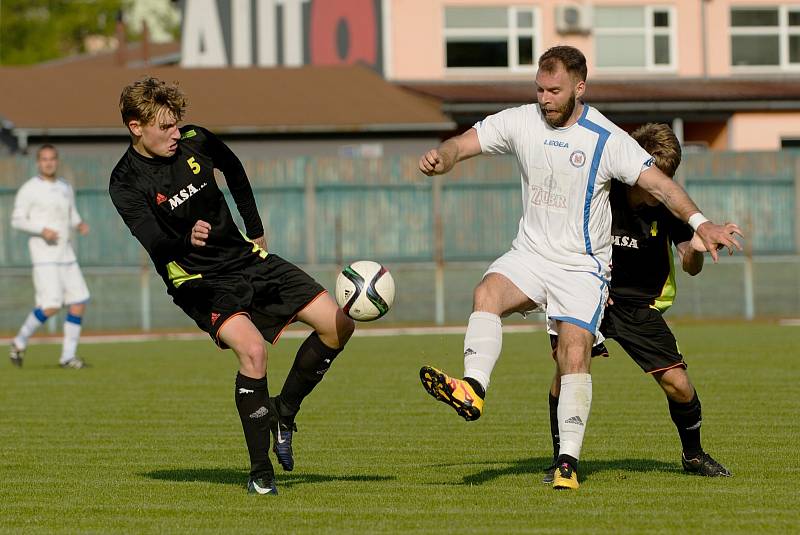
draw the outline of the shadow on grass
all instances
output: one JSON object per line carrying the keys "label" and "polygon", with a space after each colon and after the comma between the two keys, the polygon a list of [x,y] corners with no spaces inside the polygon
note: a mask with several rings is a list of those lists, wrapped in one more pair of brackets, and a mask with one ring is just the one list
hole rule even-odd
{"label": "shadow on grass", "polygon": [[[142,476],[157,480],[180,482],[203,482],[227,485],[244,486],[249,476],[249,471],[223,468],[208,468],[206,469],[177,469],[157,470],[141,473]],[[290,487],[304,484],[334,482],[379,482],[397,479],[393,476],[363,475],[333,475],[298,473],[284,473],[277,471],[276,476],[279,487]]]}
{"label": "shadow on grass", "polygon": [[[531,474],[534,480],[540,480],[544,475],[544,471],[552,462],[552,457],[532,457],[506,462],[491,461],[460,463],[447,463],[428,465],[433,467],[480,466],[492,466],[463,477],[462,481],[450,484],[457,485],[480,485],[507,475],[520,475]],[[589,460],[581,462],[578,471],[581,482],[590,479],[592,474],[608,471],[619,471],[621,478],[625,478],[624,472],[650,472],[683,473],[679,462],[671,463],[649,459],[613,459],[611,460]]]}

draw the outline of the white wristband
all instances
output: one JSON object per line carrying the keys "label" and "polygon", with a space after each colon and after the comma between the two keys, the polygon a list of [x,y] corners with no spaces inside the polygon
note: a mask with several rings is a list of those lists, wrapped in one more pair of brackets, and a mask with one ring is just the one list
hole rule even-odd
{"label": "white wristband", "polygon": [[697,228],[702,224],[710,220],[704,216],[701,212],[698,212],[693,214],[693,215],[689,217],[688,224],[692,227],[694,231],[697,231]]}

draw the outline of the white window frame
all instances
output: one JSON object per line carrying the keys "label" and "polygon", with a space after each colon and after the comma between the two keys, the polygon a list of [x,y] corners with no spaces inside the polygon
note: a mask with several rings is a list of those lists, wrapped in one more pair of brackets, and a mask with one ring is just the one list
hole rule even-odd
{"label": "white window frame", "polygon": [[[730,31],[730,53],[729,62],[732,72],[741,73],[776,72],[780,71],[795,72],[800,72],[800,63],[789,63],[789,36],[800,36],[800,26],[789,27],[789,11],[796,11],[800,13],[800,4],[774,4],[772,5],[731,5],[728,12],[729,18],[728,24]],[[732,43],[734,36],[755,35],[762,36],[777,35],[779,39],[779,65],[733,65],[733,48]],[[762,11],[769,9],[778,9],[778,26],[733,27],[732,22],[732,11],[738,11],[757,10]]]}
{"label": "white window frame", "polygon": [[[480,8],[489,7],[506,8],[508,25],[506,28],[479,28],[471,29],[467,28],[449,29],[445,26],[443,30],[443,49],[444,71],[448,74],[470,75],[474,74],[529,73],[536,72],[538,56],[543,52],[541,48],[541,17],[539,7],[515,5],[507,6],[477,5],[446,5],[442,7],[445,11],[448,7],[461,8],[467,8],[471,7]],[[449,37],[477,37],[505,38],[507,42],[509,63],[508,67],[447,67],[447,43]],[[531,65],[520,65],[518,54],[518,38],[528,36],[533,37],[533,52]],[[534,23],[530,30],[517,27],[517,15],[521,12],[532,12]],[[446,21],[446,17],[443,11],[442,21]]]}
{"label": "white window frame", "polygon": [[[677,44],[678,28],[677,12],[674,6],[662,5],[595,5],[595,9],[607,7],[619,7],[640,8],[644,9],[645,26],[641,28],[598,28],[593,26],[593,37],[608,35],[618,36],[643,35],[645,40],[645,65],[633,67],[598,67],[597,62],[597,52],[596,41],[592,42],[595,46],[595,71],[602,74],[611,73],[675,73],[678,68],[678,48]],[[670,64],[654,64],[654,37],[658,35],[665,35],[669,37]],[[655,27],[653,23],[654,12],[668,12],[669,26],[665,28]]]}

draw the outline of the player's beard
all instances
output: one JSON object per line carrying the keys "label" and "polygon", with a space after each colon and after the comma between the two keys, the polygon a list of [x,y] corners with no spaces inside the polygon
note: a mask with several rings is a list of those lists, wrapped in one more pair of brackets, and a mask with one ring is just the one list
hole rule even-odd
{"label": "player's beard", "polygon": [[563,127],[572,115],[576,106],[576,95],[574,90],[567,102],[562,106],[553,110],[553,108],[549,108],[557,113],[555,117],[551,119],[546,112],[546,108],[540,105],[542,115],[547,123],[552,127],[558,128]]}

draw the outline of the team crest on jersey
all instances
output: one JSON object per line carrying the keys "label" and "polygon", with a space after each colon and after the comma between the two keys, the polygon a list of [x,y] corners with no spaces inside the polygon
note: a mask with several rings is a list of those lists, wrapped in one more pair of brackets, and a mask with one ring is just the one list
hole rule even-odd
{"label": "team crest on jersey", "polygon": [[167,201],[167,197],[161,193],[157,193],[156,197],[156,201],[157,205],[159,205],[166,201]]}
{"label": "team crest on jersey", "polygon": [[211,321],[212,327],[216,323],[220,316],[220,313],[212,312],[211,315]]}
{"label": "team crest on jersey", "polygon": [[574,167],[579,168],[585,164],[586,160],[586,156],[584,152],[580,150],[576,150],[571,153],[570,158],[570,162]]}
{"label": "team crest on jersey", "polygon": [[654,158],[651,157],[643,163],[644,167],[649,168],[653,166],[654,162]]}

